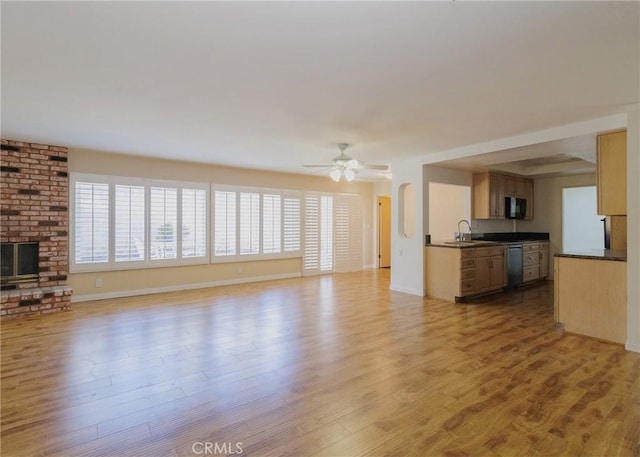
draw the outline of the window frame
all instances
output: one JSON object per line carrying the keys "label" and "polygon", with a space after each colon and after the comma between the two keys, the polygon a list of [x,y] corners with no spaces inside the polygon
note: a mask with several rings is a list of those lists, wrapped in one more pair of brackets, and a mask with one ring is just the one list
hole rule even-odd
{"label": "window frame", "polygon": [[[240,186],[217,184],[212,184],[210,205],[211,209],[211,224],[210,234],[212,241],[210,248],[210,262],[214,264],[280,259],[303,258],[303,203],[304,195],[302,191],[256,187]],[[236,249],[234,255],[215,255],[215,197],[216,191],[234,192],[236,200],[235,237]],[[259,251],[255,254],[240,254],[240,235],[241,213],[240,193],[259,193]],[[280,253],[264,253],[264,194],[280,196]],[[300,239],[298,250],[284,251],[284,198],[294,198],[299,200],[299,235]]]}
{"label": "window frame", "polygon": [[[210,223],[211,219],[210,191],[211,185],[207,183],[176,181],[109,175],[103,175],[75,172],[71,172],[69,196],[70,200],[69,241],[69,273],[76,273],[156,268],[189,265],[210,264],[211,229]],[[75,258],[76,223],[75,204],[76,182],[108,184],[109,205],[108,244],[108,262],[92,263],[76,263]],[[116,220],[115,189],[116,185],[133,186],[144,186],[145,204],[145,259],[137,261],[115,261],[115,238]],[[177,227],[178,235],[175,259],[151,259],[151,212],[150,199],[151,187],[177,188]],[[205,207],[206,235],[206,245],[204,256],[182,257],[182,189],[195,189],[204,190],[207,203]]]}

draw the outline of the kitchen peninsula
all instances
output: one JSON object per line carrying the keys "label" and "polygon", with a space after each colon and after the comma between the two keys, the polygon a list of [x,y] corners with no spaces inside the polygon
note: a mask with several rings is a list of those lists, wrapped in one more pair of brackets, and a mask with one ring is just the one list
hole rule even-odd
{"label": "kitchen peninsula", "polygon": [[565,331],[593,337],[607,341],[624,344],[627,336],[627,279],[626,250],[593,249],[584,251],[556,254],[554,260],[554,312],[556,321],[564,324]]}

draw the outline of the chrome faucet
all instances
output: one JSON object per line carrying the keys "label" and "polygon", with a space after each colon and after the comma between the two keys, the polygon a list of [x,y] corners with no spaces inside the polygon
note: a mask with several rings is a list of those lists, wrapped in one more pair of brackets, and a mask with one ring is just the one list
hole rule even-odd
{"label": "chrome faucet", "polygon": [[469,221],[463,219],[458,222],[457,227],[458,231],[456,232],[455,239],[457,241],[465,241],[465,237],[460,228],[460,224],[464,222],[465,223],[466,223],[469,229],[469,235],[471,234],[472,230]]}

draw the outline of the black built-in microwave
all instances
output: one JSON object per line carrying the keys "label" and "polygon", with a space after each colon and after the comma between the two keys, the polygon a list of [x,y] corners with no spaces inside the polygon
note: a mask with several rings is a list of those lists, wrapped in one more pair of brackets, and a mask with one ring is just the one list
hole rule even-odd
{"label": "black built-in microwave", "polygon": [[505,197],[505,217],[509,219],[524,219],[526,216],[526,199],[522,198],[510,197]]}

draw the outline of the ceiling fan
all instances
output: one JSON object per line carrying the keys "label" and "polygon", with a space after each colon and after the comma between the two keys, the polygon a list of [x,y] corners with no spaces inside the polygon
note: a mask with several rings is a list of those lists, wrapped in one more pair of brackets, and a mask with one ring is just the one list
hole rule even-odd
{"label": "ceiling fan", "polygon": [[346,143],[341,143],[337,145],[341,153],[333,159],[331,164],[319,165],[303,165],[304,167],[321,168],[331,168],[329,175],[334,181],[338,182],[342,177],[348,181],[353,181],[359,169],[367,169],[388,171],[388,165],[382,165],[366,164],[345,154],[345,150],[350,146]]}

